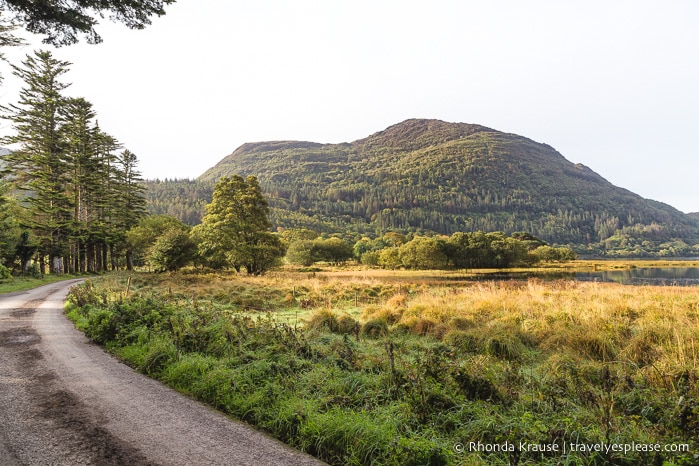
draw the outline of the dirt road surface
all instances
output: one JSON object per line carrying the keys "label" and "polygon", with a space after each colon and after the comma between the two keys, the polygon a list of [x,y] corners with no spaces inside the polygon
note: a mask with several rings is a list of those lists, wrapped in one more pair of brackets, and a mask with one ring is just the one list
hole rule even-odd
{"label": "dirt road surface", "polygon": [[286,446],[242,423],[237,422],[134,371],[89,342],[63,314],[63,302],[74,280],[47,285],[30,291],[0,295],[0,465],[315,465],[321,462]]}

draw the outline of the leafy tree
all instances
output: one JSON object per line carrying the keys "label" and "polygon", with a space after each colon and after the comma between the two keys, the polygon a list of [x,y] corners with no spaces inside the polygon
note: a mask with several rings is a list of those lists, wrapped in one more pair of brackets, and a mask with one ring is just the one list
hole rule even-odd
{"label": "leafy tree", "polygon": [[385,268],[394,269],[398,268],[402,265],[399,251],[399,247],[387,247],[389,248],[382,249],[379,253],[378,261],[378,265]]}
{"label": "leafy tree", "polygon": [[214,189],[212,202],[206,206],[206,213],[201,224],[195,227],[194,235],[199,241],[199,252],[205,263],[210,266],[229,266],[239,271],[244,267],[249,274],[259,275],[278,263],[286,251],[280,239],[270,233],[269,208],[255,177],[249,176],[244,179],[238,175],[221,178]]}
{"label": "leafy tree", "polygon": [[148,260],[155,272],[176,271],[192,262],[196,254],[196,244],[187,231],[176,229],[171,229],[166,231],[158,237],[154,244],[150,247],[148,255]]}
{"label": "leafy tree", "polygon": [[407,240],[406,236],[402,234],[397,232],[389,231],[383,235],[382,240],[387,244],[391,246],[400,246],[408,241]]}
{"label": "leafy tree", "polygon": [[410,241],[400,246],[398,249],[400,261],[405,268],[418,269],[442,269],[447,267],[447,257],[445,253],[445,242],[443,239],[434,237],[415,237]]}
{"label": "leafy tree", "polygon": [[510,267],[520,265],[530,265],[534,262],[533,257],[529,256],[527,245],[523,242],[510,237],[503,237],[495,240],[490,243],[490,248],[492,252],[493,260],[493,266],[499,268]]}
{"label": "leafy tree", "polygon": [[541,246],[547,245],[547,243],[539,238],[538,238],[530,233],[521,231],[519,232],[515,232],[510,235],[510,237],[522,242],[524,242],[528,250],[533,250]]}
{"label": "leafy tree", "polygon": [[311,266],[317,259],[314,254],[314,241],[308,240],[299,240],[291,243],[287,249],[286,256],[287,261],[293,264],[299,264],[305,266]]}
{"label": "leafy tree", "polygon": [[129,248],[132,252],[134,256],[134,263],[138,265],[142,265],[149,262],[149,252],[161,236],[170,231],[189,232],[190,227],[173,217],[164,215],[156,215],[141,218],[136,226],[127,231],[125,235],[125,239]]}
{"label": "leafy tree", "polygon": [[286,247],[278,237],[270,232],[261,231],[254,234],[248,235],[248,240],[240,245],[235,257],[238,265],[246,270],[248,274],[255,275],[260,275],[277,266],[281,265],[281,258],[286,254]]}
{"label": "leafy tree", "polygon": [[354,255],[353,248],[340,238],[329,238],[327,239],[321,239],[314,241],[314,256],[317,260],[329,262],[337,265],[351,259]]}
{"label": "leafy tree", "polygon": [[545,262],[563,262],[576,259],[577,257],[575,253],[571,249],[563,247],[553,247],[546,245],[539,247],[533,251],[534,256],[540,261]]}
{"label": "leafy tree", "polygon": [[141,29],[150,24],[152,16],[161,16],[165,14],[164,5],[174,4],[175,0],[71,0],[51,1],[0,0],[0,11],[9,13],[15,22],[20,22],[32,33],[46,35],[44,42],[58,46],[73,44],[78,41],[78,34],[84,34],[87,38],[88,43],[98,43],[102,40],[94,28],[98,22],[98,18],[103,18],[106,12],[112,20],[120,22],[132,29]]}

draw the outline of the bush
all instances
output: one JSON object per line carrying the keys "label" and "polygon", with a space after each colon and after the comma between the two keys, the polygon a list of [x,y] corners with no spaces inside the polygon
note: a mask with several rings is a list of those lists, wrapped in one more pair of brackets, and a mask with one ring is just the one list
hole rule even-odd
{"label": "bush", "polygon": [[87,280],[81,284],[76,285],[70,288],[70,291],[68,297],[68,301],[80,308],[89,305],[95,305],[100,302],[100,298],[91,280]]}
{"label": "bush", "polygon": [[194,259],[196,252],[196,245],[190,236],[188,232],[175,229],[171,229],[162,234],[155,242],[149,251],[148,259],[154,270],[158,272],[178,270],[188,264]]}
{"label": "bush", "polygon": [[337,320],[338,324],[338,332],[341,334],[354,334],[357,328],[358,323],[355,319],[348,315],[343,315]]}
{"label": "bush", "polygon": [[361,335],[365,336],[369,338],[379,338],[388,335],[388,326],[387,322],[383,319],[371,319],[365,323],[362,327],[361,331]]}
{"label": "bush", "polygon": [[0,280],[11,278],[11,274],[9,269],[3,265],[1,263],[0,266]]}
{"label": "bush", "polygon": [[337,332],[339,329],[339,324],[337,318],[329,311],[319,311],[314,314],[309,320],[307,324],[306,324],[308,328],[319,330],[324,329],[328,330],[332,332]]}

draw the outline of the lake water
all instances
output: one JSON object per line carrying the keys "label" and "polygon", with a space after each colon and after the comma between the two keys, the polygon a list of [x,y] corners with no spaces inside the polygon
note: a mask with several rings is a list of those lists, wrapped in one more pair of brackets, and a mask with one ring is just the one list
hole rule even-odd
{"label": "lake water", "polygon": [[699,286],[699,267],[659,267],[655,268],[640,268],[620,270],[614,270],[583,272],[579,272],[572,274],[571,278],[583,281],[596,281],[615,282],[623,284],[639,285],[680,286]]}
{"label": "lake water", "polygon": [[501,272],[466,277],[450,277],[445,280],[485,281],[494,280],[525,280],[531,278],[538,278],[546,281],[563,279],[585,281],[614,282],[627,285],[685,286],[699,286],[699,267],[656,267],[597,271],[579,272],[553,271]]}

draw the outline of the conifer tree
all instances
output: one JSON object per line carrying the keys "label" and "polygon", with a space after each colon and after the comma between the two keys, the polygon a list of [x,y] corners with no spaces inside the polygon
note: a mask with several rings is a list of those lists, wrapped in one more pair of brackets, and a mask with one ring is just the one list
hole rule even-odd
{"label": "conifer tree", "polygon": [[89,43],[101,43],[101,38],[94,29],[98,22],[98,18],[103,18],[105,13],[109,14],[110,19],[123,23],[128,27],[134,29],[142,29],[151,23],[150,17],[165,15],[164,6],[172,3],[176,0],[72,0],[50,1],[4,0],[0,0],[0,12],[8,12],[16,22],[22,23],[29,32],[47,35],[43,42],[56,45],[68,45],[78,42],[78,34],[85,34]]}
{"label": "conifer tree", "polygon": [[41,271],[45,272],[45,257],[49,257],[54,272],[72,271],[98,272],[117,267],[126,246],[125,232],[136,224],[145,211],[136,156],[127,150],[117,155],[122,146],[117,140],[100,129],[91,103],[82,98],[66,98],[61,93],[68,85],[60,82],[59,77],[66,72],[69,63],[55,60],[49,52],[37,52],[24,62],[24,68],[15,67],[15,74],[25,81],[26,87],[22,90],[20,102],[5,109],[5,118],[12,121],[16,134],[2,140],[6,143],[19,145],[18,149],[4,157],[8,177],[19,191],[24,193],[23,203],[27,212],[19,226],[31,232],[37,245],[36,249]]}
{"label": "conifer tree", "polygon": [[6,170],[22,189],[31,194],[27,199],[29,213],[25,227],[35,231],[39,244],[41,274],[45,272],[44,256],[60,260],[67,245],[66,241],[71,227],[71,204],[66,188],[69,181],[69,169],[65,154],[65,141],[61,135],[62,116],[59,110],[64,103],[62,92],[69,85],[60,81],[60,77],[67,72],[69,63],[55,59],[50,52],[38,51],[23,62],[24,67],[13,66],[13,73],[25,82],[25,86],[20,92],[20,99],[18,105],[10,105],[5,117],[12,121],[16,134],[3,139],[3,143],[20,145],[18,149],[5,157],[7,164]]}
{"label": "conifer tree", "polygon": [[[120,247],[125,247],[127,269],[133,270],[133,251],[126,241],[125,233],[138,224],[140,218],[146,215],[146,200],[144,196],[145,189],[142,184],[142,178],[140,173],[137,169],[137,156],[127,149],[120,153],[117,159],[118,166],[116,187],[118,194],[114,212],[116,229],[119,233],[118,239],[111,244],[111,248]],[[115,256],[113,248],[111,256]]]}

